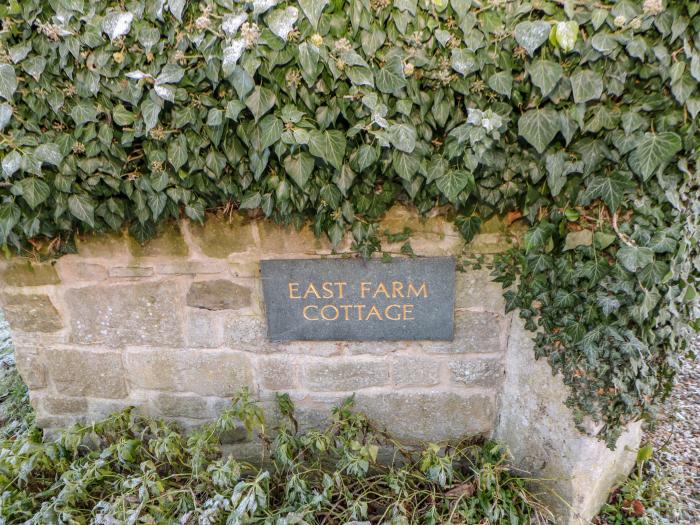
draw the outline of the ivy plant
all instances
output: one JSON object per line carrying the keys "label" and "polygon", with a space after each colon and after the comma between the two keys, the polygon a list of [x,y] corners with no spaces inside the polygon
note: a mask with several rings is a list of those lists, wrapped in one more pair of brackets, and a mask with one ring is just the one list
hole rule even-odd
{"label": "ivy plant", "polygon": [[632,2],[425,0],[129,0],[7,0],[0,9],[0,245],[21,250],[53,238],[52,247],[63,246],[78,231],[128,228],[140,241],[152,236],[158,221],[185,216],[201,222],[206,211],[224,206],[259,213],[274,221],[298,226],[310,220],[316,232],[336,244],[351,230],[356,251],[368,258],[379,246],[376,222],[396,201],[411,201],[421,213],[448,205],[467,240],[478,232],[481,221],[495,214],[515,213],[532,225],[520,250],[498,261],[499,278],[507,284],[520,282],[509,294],[509,308],[519,308],[537,334],[537,350],[573,388],[569,401],[579,422],[590,416],[611,444],[624,424],[651,413],[671,384],[677,356],[692,327],[698,328],[699,221],[700,5],[693,0]]}

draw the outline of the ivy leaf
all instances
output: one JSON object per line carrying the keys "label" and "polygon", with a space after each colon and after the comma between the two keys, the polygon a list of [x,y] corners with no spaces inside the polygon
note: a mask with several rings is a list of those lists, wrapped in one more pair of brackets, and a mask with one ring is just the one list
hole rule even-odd
{"label": "ivy leaf", "polygon": [[565,244],[563,250],[566,251],[574,249],[580,246],[591,246],[593,242],[593,232],[590,230],[583,229],[585,230],[575,231],[569,232],[566,236],[565,240]]}
{"label": "ivy leaf", "polygon": [[526,233],[523,240],[525,250],[529,253],[536,249],[542,248],[552,236],[556,228],[554,224],[545,219],[537,224]]}
{"label": "ivy leaf", "polygon": [[184,134],[180,134],[176,139],[172,140],[168,146],[168,160],[177,172],[186,163],[188,158],[187,141]]}
{"label": "ivy leaf", "polygon": [[255,209],[259,207],[262,201],[262,197],[260,192],[249,192],[244,195],[239,207],[241,209]]}
{"label": "ivy leaf", "polygon": [[534,109],[527,112],[521,116],[518,122],[518,134],[535,147],[538,153],[542,154],[553,139],[560,130],[560,123],[559,114],[553,109],[546,108],[544,109]]}
{"label": "ivy leaf", "polygon": [[403,71],[403,66],[400,59],[396,58],[388,60],[383,68],[379,68],[375,73],[375,83],[378,90],[384,93],[393,93],[406,86],[406,80]]}
{"label": "ivy leaf", "polygon": [[50,194],[50,188],[43,180],[35,177],[29,177],[19,181],[16,183],[21,195],[30,207],[34,209],[48,198]]}
{"label": "ivy leaf", "polygon": [[528,70],[532,83],[541,90],[543,96],[549,95],[561,78],[563,74],[563,68],[559,64],[552,61],[542,59],[536,61],[531,64]]}
{"label": "ivy leaf", "polygon": [[41,162],[58,166],[63,159],[63,155],[58,144],[52,143],[40,144],[34,151],[33,155],[35,159]]}
{"label": "ivy leaf", "polygon": [[309,145],[309,150],[311,154],[325,161],[339,170],[342,166],[346,148],[346,138],[344,132],[337,130],[333,130],[317,131],[315,130],[310,133]]}
{"label": "ivy leaf", "polygon": [[530,56],[533,56],[535,51],[543,44],[547,41],[550,31],[550,23],[543,21],[528,21],[517,24],[514,31],[514,35],[517,42],[521,46],[527,51]]}
{"label": "ivy leaf", "polygon": [[112,111],[112,117],[115,123],[120,126],[129,126],[134,123],[135,117],[133,113],[125,108],[122,104],[118,104]]}
{"label": "ivy leaf", "polygon": [[20,208],[13,202],[2,204],[0,204],[0,245],[4,245],[6,242],[13,227],[19,222],[21,214]]}
{"label": "ivy leaf", "polygon": [[73,194],[68,199],[68,206],[71,214],[80,220],[86,223],[93,228],[95,227],[94,218],[94,205],[92,200],[87,194]]}
{"label": "ivy leaf", "polygon": [[654,261],[654,253],[650,248],[643,247],[623,245],[618,251],[616,256],[618,261],[630,272],[635,272],[643,268]]}
{"label": "ivy leaf", "polygon": [[628,162],[632,170],[646,181],[661,166],[669,161],[678,152],[682,149],[682,142],[680,136],[672,132],[663,132],[661,133],[646,133],[629,157]]}
{"label": "ivy leaf", "polygon": [[72,107],[70,114],[76,125],[76,126],[80,126],[88,122],[92,122],[97,120],[97,111],[94,105],[88,102],[81,102]]}
{"label": "ivy leaf", "polygon": [[141,105],[141,111],[143,118],[145,126],[146,131],[150,131],[152,129],[157,125],[158,121],[159,114],[161,109],[160,105],[154,101],[149,97],[144,100]]}
{"label": "ivy leaf", "polygon": [[299,5],[315,31],[317,29],[319,20],[323,11],[330,1],[327,0],[298,0]]}
{"label": "ivy leaf", "polygon": [[479,231],[481,227],[481,218],[477,216],[471,216],[467,217],[461,216],[456,219],[456,224],[460,232],[464,238],[467,243],[471,241]]}
{"label": "ivy leaf", "polygon": [[17,87],[17,80],[14,67],[8,64],[0,64],[0,96],[11,102]]}
{"label": "ivy leaf", "polygon": [[109,37],[112,42],[116,39],[129,33],[134,16],[131,12],[123,12],[112,10],[106,14],[102,22],[102,29]]}
{"label": "ivy leaf", "polygon": [[305,152],[299,152],[295,154],[287,156],[284,160],[284,168],[287,173],[297,185],[300,189],[307,189],[306,186],[315,166],[315,160],[311,155]]}
{"label": "ivy leaf", "polygon": [[488,80],[488,84],[491,89],[497,93],[510,98],[512,89],[513,80],[512,73],[505,71],[501,71],[490,76]]}
{"label": "ivy leaf", "polygon": [[168,199],[167,194],[163,192],[148,193],[147,199],[148,205],[152,213],[153,219],[155,220],[159,218],[165,207]]}
{"label": "ivy leaf", "polygon": [[453,48],[451,54],[451,65],[454,70],[464,76],[468,75],[479,70],[479,66],[477,60],[476,55],[472,52],[468,50],[460,48]]}
{"label": "ivy leaf", "polygon": [[617,172],[610,176],[596,176],[591,179],[581,197],[581,204],[586,205],[596,198],[602,199],[613,212],[617,211],[624,198],[625,193],[636,188],[635,183]]}
{"label": "ivy leaf", "polygon": [[590,100],[599,99],[602,94],[603,88],[603,82],[601,76],[596,72],[589,70],[581,70],[569,77],[572,89],[574,101],[576,103],[583,103]]}
{"label": "ivy leaf", "polygon": [[407,124],[393,124],[387,130],[389,140],[394,147],[399,150],[408,153],[412,153],[415,148],[417,135],[415,128]]}
{"label": "ivy leaf", "polygon": [[253,91],[248,97],[245,102],[246,105],[253,115],[256,122],[275,105],[276,99],[274,92],[266,88],[260,86],[256,86]]}
{"label": "ivy leaf", "polygon": [[347,193],[353,182],[356,176],[355,172],[346,164],[344,164],[339,172],[335,172],[337,173],[333,176],[333,181],[338,187],[342,191],[343,196],[347,196]]}
{"label": "ivy leaf", "polygon": [[438,188],[451,202],[455,202],[460,192],[466,188],[467,188],[470,193],[475,187],[475,183],[473,174],[464,170],[448,170],[445,174],[436,180],[436,184]]}

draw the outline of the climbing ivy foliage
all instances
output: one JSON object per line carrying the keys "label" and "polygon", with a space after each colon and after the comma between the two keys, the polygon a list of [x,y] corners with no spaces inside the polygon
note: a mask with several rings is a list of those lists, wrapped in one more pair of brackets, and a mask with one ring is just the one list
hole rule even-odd
{"label": "climbing ivy foliage", "polygon": [[423,0],[202,0],[127,0],[120,2],[72,0],[8,0],[0,9],[3,30],[0,36],[0,245],[19,248],[46,238],[67,239],[74,231],[129,228],[142,241],[153,235],[157,222],[183,215],[200,222],[209,208],[243,209],[298,226],[306,221],[335,244],[351,229],[355,250],[366,257],[379,248],[376,220],[396,201],[411,201],[421,213],[448,205],[467,240],[476,234],[483,218],[508,213],[532,224],[521,249],[498,262],[499,277],[507,285],[522,277],[508,299],[538,332],[537,349],[573,388],[569,401],[579,422],[587,415],[603,426],[600,435],[613,441],[621,425],[649,413],[668,388],[683,339],[698,316],[698,170],[700,94],[700,4],[690,0],[630,2]]}

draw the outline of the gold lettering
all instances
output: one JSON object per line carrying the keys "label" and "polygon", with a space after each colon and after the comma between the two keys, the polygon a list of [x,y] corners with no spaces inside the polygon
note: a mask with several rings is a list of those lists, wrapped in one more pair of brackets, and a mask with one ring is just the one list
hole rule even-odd
{"label": "gold lettering", "polygon": [[362,315],[365,305],[363,304],[362,304],[351,305],[358,310],[357,311],[358,315],[357,316],[358,320],[363,320]]}
{"label": "gold lettering", "polygon": [[332,284],[334,284],[338,286],[338,290],[339,294],[338,297],[339,299],[343,299],[344,288],[347,284],[347,282],[336,282]]}
{"label": "gold lettering", "polygon": [[373,315],[377,317],[378,320],[383,320],[381,315],[376,305],[372,305],[368,314],[365,320],[370,320],[370,319]]}
{"label": "gold lettering", "polygon": [[402,292],[403,288],[403,283],[399,281],[392,281],[392,298],[400,297],[403,298],[404,296]]}
{"label": "gold lettering", "polygon": [[326,299],[333,298],[334,294],[333,289],[332,291],[331,285],[334,283],[328,282],[323,282],[322,284],[322,288],[324,292],[323,297],[324,298]]}
{"label": "gold lettering", "polygon": [[[339,313],[338,309],[333,305],[326,305],[321,308],[321,316],[324,320],[331,321],[337,320]],[[327,309],[331,309],[335,313],[335,317],[327,317],[325,313]]]}
{"label": "gold lettering", "polygon": [[[300,299],[301,297],[302,296],[298,295],[299,289],[298,291],[299,283],[297,282],[289,282],[288,284],[289,294],[289,298],[292,299]],[[297,295],[292,295],[295,294]]]}
{"label": "gold lettering", "polygon": [[307,320],[313,321],[318,320],[319,320],[319,317],[310,317],[307,315],[307,311],[312,308],[314,308],[318,311],[318,307],[315,305],[308,305],[304,307],[303,312],[303,317]]}
{"label": "gold lettering", "polygon": [[409,282],[408,287],[407,297],[410,298],[412,292],[416,297],[420,297],[421,292],[426,299],[428,296],[427,283],[423,282],[417,291],[412,282]]}
{"label": "gold lettering", "polygon": [[311,294],[316,295],[314,296],[318,299],[322,298],[321,297],[317,290],[314,286],[313,283],[309,283],[309,284],[306,291],[303,296],[304,300],[305,299]]}
{"label": "gold lettering", "polygon": [[365,294],[369,292],[369,286],[372,284],[369,282],[361,282],[360,284],[360,288],[361,298],[365,298]]}
{"label": "gold lettering", "polygon": [[[413,309],[414,305],[412,304],[404,304],[403,307],[403,319],[406,320],[414,320],[416,319],[412,316],[413,314]],[[411,317],[408,317],[409,312],[411,315]]]}
{"label": "gold lettering", "polygon": [[340,305],[339,308],[343,310],[344,314],[344,320],[348,322],[349,318],[348,312],[352,305],[344,304],[345,305]]}
{"label": "gold lettering", "polygon": [[373,298],[376,298],[379,293],[383,293],[387,299],[390,297],[388,291],[386,287],[383,283],[380,282],[374,293]]}
{"label": "gold lettering", "polygon": [[[385,308],[385,317],[390,320],[395,321],[401,320],[401,308],[399,304],[391,304]],[[400,311],[394,316],[392,316],[391,312],[390,312],[392,308],[395,308]]]}

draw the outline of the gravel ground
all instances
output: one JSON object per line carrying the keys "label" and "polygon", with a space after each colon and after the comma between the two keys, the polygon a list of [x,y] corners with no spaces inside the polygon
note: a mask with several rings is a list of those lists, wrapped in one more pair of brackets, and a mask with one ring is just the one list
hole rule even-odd
{"label": "gravel ground", "polygon": [[678,495],[680,510],[677,525],[700,525],[700,336],[692,343],[694,354],[699,357],[693,361],[687,360],[682,362],[681,370],[677,378],[677,384],[667,402],[660,420],[655,428],[647,434],[646,439],[654,444],[655,456],[663,472],[670,477],[669,484]]}

